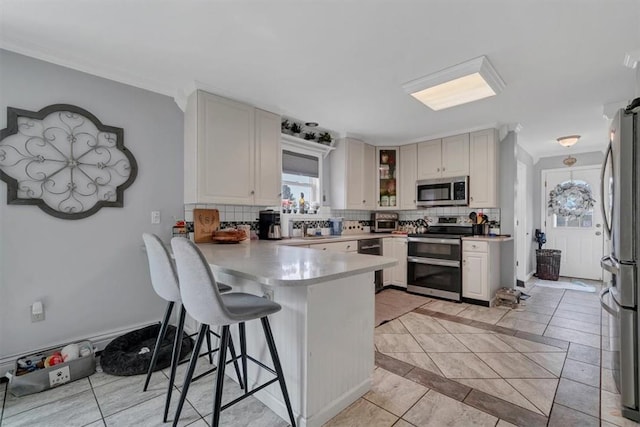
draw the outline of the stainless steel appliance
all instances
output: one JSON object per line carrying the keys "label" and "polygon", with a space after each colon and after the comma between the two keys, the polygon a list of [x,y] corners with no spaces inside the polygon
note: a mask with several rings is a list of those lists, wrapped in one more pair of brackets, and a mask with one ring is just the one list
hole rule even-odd
{"label": "stainless steel appliance", "polygon": [[470,225],[444,224],[439,224],[430,227],[425,234],[409,234],[408,241],[407,290],[416,293],[444,298],[460,302],[462,291],[462,276],[461,261],[462,257],[461,236],[472,235],[472,229]]}
{"label": "stainless steel appliance", "polygon": [[[382,240],[379,238],[374,238],[370,239],[364,239],[358,240],[358,254],[364,254],[381,256],[383,255],[382,244]],[[379,271],[375,271],[375,291],[377,292],[381,290],[383,286],[383,274],[382,270],[377,270]]]}
{"label": "stainless steel appliance", "polygon": [[424,180],[420,180],[416,182],[416,206],[421,207],[446,206],[464,206],[468,205],[468,176]]}
{"label": "stainless steel appliance", "polygon": [[371,232],[391,232],[397,230],[398,226],[398,213],[390,212],[375,212],[371,214]]}
{"label": "stainless steel appliance", "polygon": [[259,212],[259,239],[264,240],[280,240],[281,236],[280,213],[276,211],[270,210],[264,210]]}
{"label": "stainless steel appliance", "polygon": [[[601,267],[612,274],[610,286],[602,291],[600,296],[602,307],[610,314],[611,344],[614,355],[614,378],[621,395],[622,409],[623,416],[636,421],[640,421],[640,375],[639,368],[638,289],[640,278],[638,270],[638,260],[640,248],[640,226],[637,221],[640,210],[640,98],[636,98],[626,109],[618,111],[610,128],[610,141],[602,171],[602,207],[606,230],[611,234],[612,253],[601,260]],[[605,184],[609,186],[610,201],[605,195]],[[606,170],[611,170],[611,178],[606,182]]]}

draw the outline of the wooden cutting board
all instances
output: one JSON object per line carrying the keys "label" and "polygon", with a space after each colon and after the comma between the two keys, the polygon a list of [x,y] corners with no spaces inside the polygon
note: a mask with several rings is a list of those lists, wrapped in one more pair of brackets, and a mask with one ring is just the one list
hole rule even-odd
{"label": "wooden cutting board", "polygon": [[219,211],[216,209],[194,209],[193,213],[194,219],[194,239],[195,243],[205,243],[212,242],[212,233],[218,229],[220,224],[219,215]]}

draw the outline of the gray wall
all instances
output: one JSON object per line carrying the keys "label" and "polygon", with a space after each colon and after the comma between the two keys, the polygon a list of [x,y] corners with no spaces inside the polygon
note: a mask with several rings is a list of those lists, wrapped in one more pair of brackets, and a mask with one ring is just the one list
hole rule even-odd
{"label": "gray wall", "polygon": [[[124,208],[103,208],[97,214],[81,220],[65,220],[54,218],[34,206],[6,205],[6,185],[0,182],[0,366],[19,354],[88,337],[106,336],[139,325],[160,320],[165,303],[152,291],[141,236],[142,232],[155,232],[168,241],[173,220],[183,217],[183,115],[171,98],[9,52],[0,49],[0,128],[6,128],[6,106],[36,111],[50,104],[66,103],[82,107],[95,115],[105,124],[124,128],[125,144],[137,159],[139,171],[136,181],[124,192]],[[46,321],[34,323],[30,322],[30,305],[38,299],[44,302]],[[151,210],[160,210],[162,217],[161,225],[150,225]]]}
{"label": "gray wall", "polygon": [[[500,165],[500,183],[499,187],[501,216],[501,234],[507,234],[514,235],[515,224],[514,220],[515,200],[517,172],[516,156],[517,136],[516,132],[510,131],[500,143],[500,153],[499,157]],[[515,286],[515,249],[514,240],[501,243],[501,285],[507,287],[511,287]]]}

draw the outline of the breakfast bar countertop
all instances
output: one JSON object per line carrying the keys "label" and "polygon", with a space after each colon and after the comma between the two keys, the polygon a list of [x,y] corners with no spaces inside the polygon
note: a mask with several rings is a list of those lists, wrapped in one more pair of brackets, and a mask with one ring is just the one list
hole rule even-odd
{"label": "breakfast bar countertop", "polygon": [[343,278],[359,274],[383,269],[394,266],[398,262],[394,259],[387,257],[317,250],[313,249],[287,246],[270,241],[254,241],[232,244],[197,244],[215,273],[224,273],[250,280],[269,286],[306,286]]}

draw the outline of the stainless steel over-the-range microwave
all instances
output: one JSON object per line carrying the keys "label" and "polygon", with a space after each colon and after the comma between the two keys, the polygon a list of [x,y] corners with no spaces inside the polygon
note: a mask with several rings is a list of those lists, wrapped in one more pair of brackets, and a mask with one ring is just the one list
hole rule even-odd
{"label": "stainless steel over-the-range microwave", "polygon": [[458,177],[444,178],[424,180],[420,180],[416,182],[416,206],[421,207],[446,206],[464,206],[468,205],[468,176],[460,176]]}

